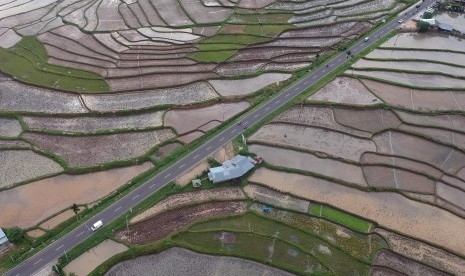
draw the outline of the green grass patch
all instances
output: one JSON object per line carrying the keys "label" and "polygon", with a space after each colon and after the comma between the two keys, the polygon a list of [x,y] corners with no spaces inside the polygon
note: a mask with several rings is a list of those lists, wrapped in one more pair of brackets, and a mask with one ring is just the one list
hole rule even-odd
{"label": "green grass patch", "polygon": [[265,11],[265,13],[246,14],[242,14],[236,13],[230,18],[229,22],[236,24],[287,24],[288,20],[294,15],[292,12],[286,13],[270,13],[269,11]]}
{"label": "green grass patch", "polygon": [[98,92],[105,92],[111,90],[102,76],[91,72],[54,65],[47,63],[48,57],[47,53],[41,42],[34,37],[24,37],[18,44],[11,48],[7,49],[0,48],[0,71],[5,73],[11,75],[21,81],[28,83],[45,87],[63,90],[87,93]]}
{"label": "green grass patch", "polygon": [[222,62],[226,60],[235,54],[237,50],[248,45],[256,43],[264,42],[270,40],[270,38],[261,36],[250,35],[242,34],[219,34],[204,40],[198,44],[199,51],[187,55],[191,58],[199,62]]}
{"label": "green grass patch", "polygon": [[202,41],[201,44],[210,43],[216,44],[221,43],[231,44],[246,45],[268,41],[270,39],[269,38],[257,35],[237,34],[219,34],[209,38],[208,38]]}
{"label": "green grass patch", "polygon": [[315,203],[311,202],[309,208],[309,213],[315,216],[320,216],[321,208],[322,205]]}
{"label": "green grass patch", "polygon": [[[188,232],[190,236],[194,232],[201,236],[209,232],[210,236],[206,245],[199,241],[185,240],[182,241],[202,248],[206,247],[210,250],[214,247],[218,250],[220,240],[215,241],[215,238],[225,231],[232,233],[237,237],[246,234],[252,234],[258,237],[267,237],[272,239],[272,243],[267,245],[260,246],[274,249],[269,249],[271,262],[280,267],[285,268],[287,264],[295,268],[305,268],[309,262],[313,268],[317,267],[324,268],[324,271],[332,271],[339,275],[346,273],[363,275],[368,273],[370,267],[367,262],[356,258],[333,244],[319,236],[294,227],[293,225],[289,225],[275,220],[270,217],[260,216],[254,213],[250,212],[242,216],[234,217],[230,217],[226,219],[217,219],[199,223],[191,227]],[[224,244],[222,244],[221,250],[224,248]],[[235,252],[241,255],[241,252]],[[300,274],[304,271],[298,271]]]}
{"label": "green grass patch", "polygon": [[189,57],[199,62],[214,62],[218,63],[226,60],[232,56],[238,51],[236,50],[223,50],[219,51],[201,51],[190,54],[189,53]]}
{"label": "green grass patch", "polygon": [[272,38],[286,30],[296,28],[292,25],[288,24],[284,24],[280,25],[247,25],[245,28],[245,32],[246,34],[263,36],[270,37]]}
{"label": "green grass patch", "polygon": [[323,206],[322,213],[322,217],[324,217],[330,220],[332,220],[341,224],[349,228],[359,232],[368,233],[370,229],[370,222],[364,220],[358,217],[351,215],[347,213],[327,206]]}

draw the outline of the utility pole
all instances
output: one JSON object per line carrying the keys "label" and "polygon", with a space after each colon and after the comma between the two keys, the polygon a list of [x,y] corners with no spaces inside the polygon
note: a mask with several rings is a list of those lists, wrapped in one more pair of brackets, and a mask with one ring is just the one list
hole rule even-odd
{"label": "utility pole", "polygon": [[66,256],[67,261],[69,261],[66,250],[64,250],[65,258]]}

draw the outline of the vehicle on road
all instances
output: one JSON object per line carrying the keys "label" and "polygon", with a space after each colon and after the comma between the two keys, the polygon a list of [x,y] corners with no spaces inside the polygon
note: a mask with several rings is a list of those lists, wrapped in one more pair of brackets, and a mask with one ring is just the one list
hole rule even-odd
{"label": "vehicle on road", "polygon": [[364,40],[365,42],[369,40],[370,38],[369,37],[365,37]]}
{"label": "vehicle on road", "polygon": [[403,23],[404,21],[405,20],[401,19],[397,22],[399,23]]}
{"label": "vehicle on road", "polygon": [[96,222],[90,227],[92,231],[96,231],[97,230],[103,226],[103,224],[102,220],[100,220]]}

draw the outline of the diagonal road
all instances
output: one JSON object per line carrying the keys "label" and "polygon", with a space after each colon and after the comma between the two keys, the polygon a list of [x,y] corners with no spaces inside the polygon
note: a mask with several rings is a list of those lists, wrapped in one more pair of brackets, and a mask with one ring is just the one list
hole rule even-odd
{"label": "diagonal road", "polygon": [[[146,183],[140,186],[105,209],[87,221],[14,268],[7,272],[7,276],[29,276],[65,253],[80,243],[92,236],[93,232],[90,231],[90,225],[101,219],[105,225],[111,222],[125,213],[171,181],[201,160],[207,157],[243,132],[245,126],[251,126],[258,122],[269,114],[294,98],[328,74],[345,63],[348,55],[344,52],[329,60],[325,65],[299,81],[243,118],[235,124],[226,129],[157,175]],[[349,49],[354,56],[369,47],[377,40],[387,34],[399,25],[398,20],[407,20],[420,10],[411,8],[407,13],[403,12],[400,16],[382,27],[370,35],[371,39],[367,41],[361,40]],[[421,4],[423,9],[434,1],[433,0],[427,0]]]}

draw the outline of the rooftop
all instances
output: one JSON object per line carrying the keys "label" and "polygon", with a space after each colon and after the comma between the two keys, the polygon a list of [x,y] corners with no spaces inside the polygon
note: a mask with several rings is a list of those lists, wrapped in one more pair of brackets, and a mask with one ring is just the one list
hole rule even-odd
{"label": "rooftop", "polygon": [[231,159],[226,161],[219,167],[209,168],[208,178],[214,183],[222,182],[240,177],[246,173],[255,166],[255,160],[250,157],[240,155],[236,155],[235,157]]}
{"label": "rooftop", "polygon": [[2,229],[0,227],[0,245],[3,244],[8,241],[8,239]]}

